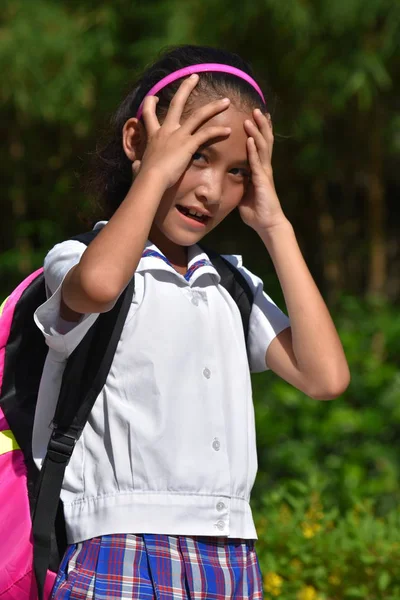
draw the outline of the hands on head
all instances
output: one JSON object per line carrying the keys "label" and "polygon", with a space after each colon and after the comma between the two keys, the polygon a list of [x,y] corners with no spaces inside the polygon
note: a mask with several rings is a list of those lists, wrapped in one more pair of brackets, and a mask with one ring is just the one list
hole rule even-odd
{"label": "hands on head", "polygon": [[214,126],[199,129],[203,124],[216,115],[226,110],[230,104],[230,100],[226,98],[213,101],[194,109],[188,117],[181,123],[182,117],[189,97],[199,80],[198,75],[193,75],[183,81],[170,104],[165,118],[161,125],[156,114],[156,108],[158,100],[157,96],[146,96],[143,107],[143,117],[146,133],[146,144],[142,158],[133,160],[133,167],[134,173],[138,173],[140,169],[156,172],[164,179],[166,188],[170,187],[178,181],[190,162],[193,156],[200,146],[212,139],[229,137],[231,131],[230,127]]}

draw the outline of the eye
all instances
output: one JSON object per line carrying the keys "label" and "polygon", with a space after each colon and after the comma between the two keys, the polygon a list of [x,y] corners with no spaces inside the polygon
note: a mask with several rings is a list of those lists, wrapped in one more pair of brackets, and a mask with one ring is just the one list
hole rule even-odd
{"label": "eye", "polygon": [[244,168],[234,168],[232,169],[231,169],[230,173],[237,177],[247,178],[250,177],[250,173],[248,169]]}
{"label": "eye", "polygon": [[192,155],[192,160],[195,161],[203,159],[205,159],[205,155],[200,152],[197,152]]}

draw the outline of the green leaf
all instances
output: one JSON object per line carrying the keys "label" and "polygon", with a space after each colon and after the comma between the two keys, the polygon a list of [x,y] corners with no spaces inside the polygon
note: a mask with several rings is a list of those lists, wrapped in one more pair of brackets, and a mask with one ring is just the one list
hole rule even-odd
{"label": "green leaf", "polygon": [[390,574],[386,571],[383,571],[379,574],[378,579],[378,587],[380,591],[382,591],[386,590],[391,580]]}
{"label": "green leaf", "polygon": [[364,598],[365,600],[366,594],[366,589],[364,585],[362,588],[356,587],[350,587],[345,590],[344,595],[345,598]]}

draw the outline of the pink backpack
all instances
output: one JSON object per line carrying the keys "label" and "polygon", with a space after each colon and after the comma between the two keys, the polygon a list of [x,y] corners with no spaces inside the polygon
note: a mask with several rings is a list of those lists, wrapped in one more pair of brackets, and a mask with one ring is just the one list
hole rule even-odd
{"label": "pink backpack", "polygon": [[[2,542],[0,548],[0,600],[37,600],[37,590],[33,570],[33,558],[32,527],[28,495],[27,466],[24,456],[0,405],[0,529],[2,533]],[[0,310],[0,391],[2,386],[6,357],[6,347],[14,315],[15,308],[23,293],[42,273],[42,269],[38,269],[20,284],[3,304]],[[55,579],[55,573],[48,571],[45,586],[45,598],[49,595]]]}
{"label": "pink backpack", "polygon": [[[32,432],[39,385],[48,349],[43,336],[33,321],[33,313],[46,299],[43,269],[39,269],[26,278],[1,305],[0,312],[0,530],[2,535],[0,547],[0,600],[49,600],[59,564],[66,548],[65,525],[60,494],[65,469],[99,392],[105,382],[131,301],[134,283],[133,279],[112,310],[100,316],[67,361],[57,406],[53,420],[53,431],[42,468],[38,470],[32,456]],[[98,231],[74,237],[87,245]]]}

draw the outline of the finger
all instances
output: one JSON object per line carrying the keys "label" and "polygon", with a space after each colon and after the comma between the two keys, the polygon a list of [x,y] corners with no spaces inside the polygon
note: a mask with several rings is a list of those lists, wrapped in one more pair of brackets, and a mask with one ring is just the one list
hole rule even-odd
{"label": "finger", "polygon": [[147,96],[144,101],[142,115],[146,131],[150,137],[152,135],[160,128],[160,124],[156,114],[156,108],[159,98],[155,96]]}
{"label": "finger", "polygon": [[214,126],[210,126],[199,131],[192,136],[193,144],[193,153],[197,151],[200,146],[201,146],[210,140],[220,138],[225,138],[229,136],[231,132],[231,127]]}
{"label": "finger", "polygon": [[180,120],[187,101],[191,93],[199,81],[199,77],[197,74],[193,74],[184,80],[171,100],[164,122],[167,126],[173,125],[176,126],[180,124]]}
{"label": "finger", "polygon": [[272,118],[269,112],[265,116],[258,107],[254,112],[254,118],[260,130],[264,137],[269,143],[269,158],[272,159],[272,152],[274,145],[274,133],[272,125]]}
{"label": "finger", "polygon": [[266,162],[270,161],[271,155],[272,153],[271,142],[270,138],[266,139],[263,134],[257,126],[250,120],[246,120],[245,125],[246,132],[254,139],[261,161],[265,163]]}
{"label": "finger", "polygon": [[254,109],[253,115],[257,125],[263,136],[267,140],[269,153],[269,159],[271,159],[273,150],[274,138],[272,120],[270,113],[265,114],[259,109]]}
{"label": "finger", "polygon": [[257,170],[262,169],[261,161],[257,149],[255,141],[253,137],[249,137],[247,140],[247,148],[250,167],[253,175]]}
{"label": "finger", "polygon": [[253,114],[256,122],[265,139],[272,141],[274,140],[273,132],[273,128],[272,119],[270,113],[267,113],[265,116],[259,109],[255,109]]}
{"label": "finger", "polygon": [[224,99],[219,99],[201,106],[201,107],[193,112],[187,119],[182,126],[183,130],[188,133],[192,133],[197,130],[200,126],[213,117],[229,108],[230,104],[230,98],[222,98]]}

